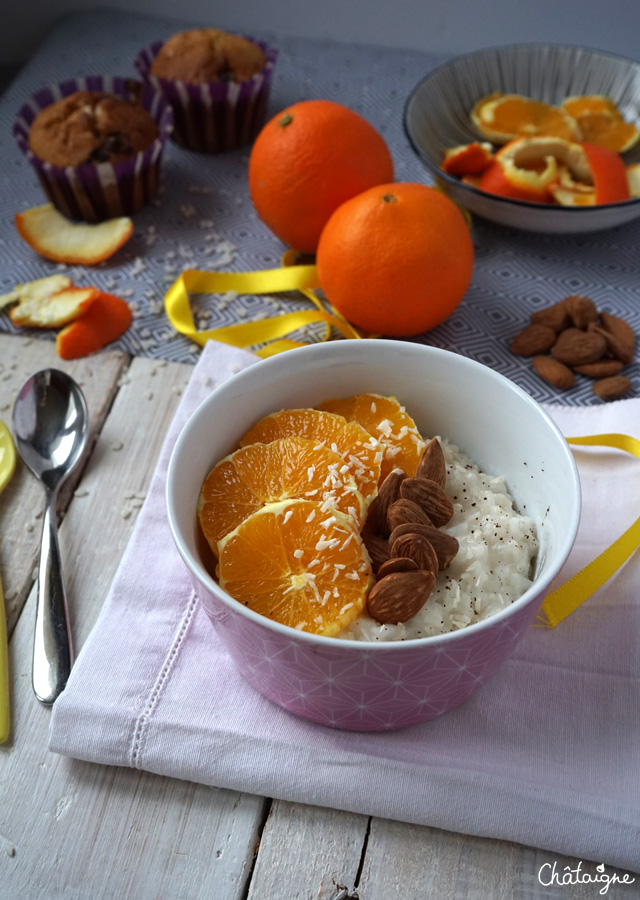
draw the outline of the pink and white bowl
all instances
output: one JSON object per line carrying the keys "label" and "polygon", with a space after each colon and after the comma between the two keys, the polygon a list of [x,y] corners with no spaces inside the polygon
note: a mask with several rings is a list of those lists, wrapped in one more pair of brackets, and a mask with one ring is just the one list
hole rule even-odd
{"label": "pink and white bowl", "polygon": [[[519,387],[489,368],[453,353],[409,342],[352,340],[317,344],[275,356],[241,372],[212,393],[191,416],[177,440],[169,465],[166,495],[170,530],[200,601],[225,648],[247,680],[267,698],[295,715],[332,727],[361,731],[391,730],[429,721],[465,703],[497,672],[527,630],[573,546],[579,522],[581,498],[577,469],[566,441],[546,412]],[[202,481],[212,465],[234,449],[240,437],[262,416],[282,408],[311,407],[326,399],[369,391],[397,397],[406,407],[424,436],[441,435],[456,444],[487,473],[504,476],[519,509],[534,518],[540,543],[533,586],[511,606],[485,621],[446,635],[397,642],[367,643],[318,636],[282,626],[245,608],[224,591],[208,573],[200,555],[196,524],[196,503]]]}

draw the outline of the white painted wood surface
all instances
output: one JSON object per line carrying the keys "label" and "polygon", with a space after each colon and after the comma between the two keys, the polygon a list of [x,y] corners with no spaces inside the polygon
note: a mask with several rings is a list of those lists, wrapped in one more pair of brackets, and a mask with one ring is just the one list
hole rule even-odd
{"label": "white painted wood surface", "polygon": [[[541,865],[557,861],[558,871],[579,861],[509,843],[448,833],[443,831],[205,787],[133,770],[105,767],[62,758],[46,750],[50,711],[36,701],[31,688],[31,647],[35,602],[33,574],[37,562],[43,494],[33,478],[20,463],[13,481],[0,497],[0,569],[8,603],[13,728],[10,741],[0,748],[0,900],[328,900],[427,900],[543,900],[585,900],[599,897],[597,885],[544,887],[537,880]],[[13,400],[25,377],[49,364],[69,371],[84,387],[91,414],[91,441],[86,463],[60,499],[60,539],[75,646],[80,648],[95,621],[133,527],[137,510],[125,494],[145,494],[160,446],[190,372],[190,368],[107,352],[69,365],[58,360],[52,343],[0,334],[0,418],[10,425]],[[639,900],[640,875],[633,884],[611,886],[606,896],[615,900]]]}

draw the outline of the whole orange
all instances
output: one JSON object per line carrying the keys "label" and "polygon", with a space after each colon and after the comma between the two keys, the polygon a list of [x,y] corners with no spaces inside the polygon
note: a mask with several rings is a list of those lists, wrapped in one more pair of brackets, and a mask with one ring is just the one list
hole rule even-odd
{"label": "whole orange", "polygon": [[368,331],[393,336],[412,336],[433,328],[449,316],[461,301],[471,280],[474,258],[473,243],[465,219],[455,204],[438,191],[425,185],[409,183],[393,183],[374,187],[349,200],[337,209],[323,230],[316,257],[320,284],[329,302],[351,323]]}
{"label": "whole orange", "polygon": [[251,197],[259,217],[284,242],[296,250],[314,253],[322,230],[332,213],[346,200],[375,185],[392,181],[394,176],[392,158],[385,141],[369,122],[349,108],[327,100],[309,100],[292,105],[281,112],[265,125],[253,145],[249,162],[249,185]]}

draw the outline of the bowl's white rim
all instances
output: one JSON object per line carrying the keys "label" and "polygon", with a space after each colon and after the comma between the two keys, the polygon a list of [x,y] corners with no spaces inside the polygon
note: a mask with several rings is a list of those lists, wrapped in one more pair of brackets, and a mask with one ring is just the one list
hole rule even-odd
{"label": "bowl's white rim", "polygon": [[[170,457],[165,486],[165,505],[170,531],[181,557],[195,578],[233,612],[289,640],[297,640],[320,647],[353,648],[353,652],[397,652],[399,647],[426,647],[461,639],[465,635],[478,635],[481,631],[492,628],[539,595],[543,597],[567,559],[575,541],[579,525],[581,508],[581,489],[577,467],[569,446],[559,428],[547,412],[525,391],[501,374],[467,357],[442,349],[416,344],[427,352],[443,356],[455,356],[472,370],[480,369],[491,377],[507,383],[508,387],[535,410],[557,440],[571,472],[571,495],[573,499],[573,508],[569,527],[555,555],[556,562],[542,579],[537,581],[522,595],[509,606],[484,620],[446,634],[396,641],[359,641],[325,636],[297,630],[269,619],[244,606],[221,588],[204,567],[189,551],[176,526],[171,489],[177,467],[177,460],[184,444],[188,443],[191,430],[196,427],[196,422],[210,403],[229,387],[229,381],[219,386],[194,410],[178,436]],[[290,360],[293,354],[320,355],[331,345],[324,342],[286,351]],[[233,376],[234,386],[255,377],[254,365]],[[271,365],[279,364],[273,356],[259,362],[260,371]],[[397,347],[398,341],[379,339],[375,343]],[[342,341],[333,344],[342,345]]]}

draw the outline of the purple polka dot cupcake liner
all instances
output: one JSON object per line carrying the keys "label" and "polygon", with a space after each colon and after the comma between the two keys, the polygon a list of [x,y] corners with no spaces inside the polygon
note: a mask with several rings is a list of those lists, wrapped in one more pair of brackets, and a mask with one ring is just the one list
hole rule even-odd
{"label": "purple polka dot cupcake liner", "polygon": [[173,140],[186,148],[200,152],[217,153],[230,151],[251,143],[264,125],[273,70],[277,57],[276,49],[254,38],[246,37],[262,48],[266,58],[265,69],[243,82],[210,82],[196,84],[156,77],[150,74],[150,69],[164,42],[157,42],[139,52],[134,62],[136,68],[144,80],[162,92],[173,108],[174,122]]}
{"label": "purple polka dot cupcake liner", "polygon": [[[20,109],[13,127],[14,137],[33,167],[48,198],[65,217],[92,223],[120,216],[132,215],[149,203],[157,189],[162,155],[165,144],[173,129],[173,112],[171,106],[152,85],[121,77],[96,75],[79,78],[42,88]],[[55,166],[38,158],[29,148],[29,130],[40,110],[78,91],[103,91],[128,100],[137,99],[158,125],[158,136],[150,146],[129,159],[114,164],[106,162],[64,167]]]}

